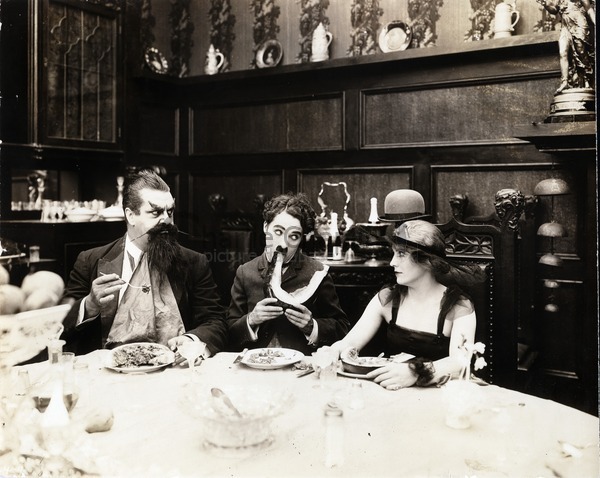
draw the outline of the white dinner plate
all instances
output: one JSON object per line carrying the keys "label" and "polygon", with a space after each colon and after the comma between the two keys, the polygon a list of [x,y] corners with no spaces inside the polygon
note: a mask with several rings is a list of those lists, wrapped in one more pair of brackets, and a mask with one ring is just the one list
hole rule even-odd
{"label": "white dinner plate", "polygon": [[[121,345],[111,350],[106,362],[105,368],[121,373],[146,373],[156,371],[164,368],[172,364],[175,359],[175,353],[165,346],[160,344],[154,343],[139,342]],[[142,353],[149,353],[154,357],[159,358],[160,363],[143,365],[121,366],[115,365],[115,353],[126,352],[135,353],[136,350]]]}
{"label": "white dinner plate", "polygon": [[296,350],[284,348],[261,348],[257,349],[249,350],[240,361],[245,365],[252,368],[267,370],[282,368],[291,365],[300,361],[304,358],[304,354]]}

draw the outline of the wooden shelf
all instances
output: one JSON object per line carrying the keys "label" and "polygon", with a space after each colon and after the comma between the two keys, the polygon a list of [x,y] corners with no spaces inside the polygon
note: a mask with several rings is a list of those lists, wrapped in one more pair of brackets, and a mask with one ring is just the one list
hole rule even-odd
{"label": "wooden shelf", "polygon": [[514,137],[533,143],[541,152],[594,151],[596,148],[596,121],[574,121],[576,122],[552,123],[535,123],[527,125],[516,125],[514,132]]}

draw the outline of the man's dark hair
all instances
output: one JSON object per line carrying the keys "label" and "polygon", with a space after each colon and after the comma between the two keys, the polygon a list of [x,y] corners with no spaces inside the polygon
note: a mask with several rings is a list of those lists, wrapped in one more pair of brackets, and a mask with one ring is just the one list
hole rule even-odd
{"label": "man's dark hair", "polygon": [[265,203],[263,214],[263,219],[267,224],[271,223],[278,214],[285,211],[293,217],[299,220],[304,234],[314,231],[316,214],[306,195],[302,193],[295,194],[289,193],[274,197]]}
{"label": "man's dark hair", "polygon": [[142,203],[142,200],[140,196],[140,191],[143,189],[159,190],[160,191],[169,192],[170,188],[162,178],[152,170],[144,169],[128,176],[126,180],[123,195],[123,209],[127,208],[131,209],[134,213],[139,214]]}

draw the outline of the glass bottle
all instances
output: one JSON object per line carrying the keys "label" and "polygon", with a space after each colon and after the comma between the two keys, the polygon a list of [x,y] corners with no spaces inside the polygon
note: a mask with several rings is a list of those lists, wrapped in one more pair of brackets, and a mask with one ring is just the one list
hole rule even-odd
{"label": "glass bottle", "polygon": [[338,407],[337,404],[329,402],[324,409],[325,433],[325,466],[329,468],[343,465],[344,461],[344,423],[343,410]]}
{"label": "glass bottle", "polygon": [[379,222],[379,218],[377,208],[377,199],[378,198],[374,197],[370,199],[370,214],[368,220],[369,223],[371,223],[375,224]]}

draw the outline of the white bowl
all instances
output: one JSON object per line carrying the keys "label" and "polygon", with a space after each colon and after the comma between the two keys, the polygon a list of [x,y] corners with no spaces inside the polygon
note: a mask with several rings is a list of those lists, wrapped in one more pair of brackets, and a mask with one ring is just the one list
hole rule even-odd
{"label": "white bowl", "polygon": [[116,221],[124,219],[124,212],[122,207],[118,206],[110,206],[99,211],[99,217],[107,221]]}
{"label": "white bowl", "polygon": [[69,222],[88,222],[96,215],[96,211],[86,208],[77,208],[66,211],[65,210],[65,214]]}

